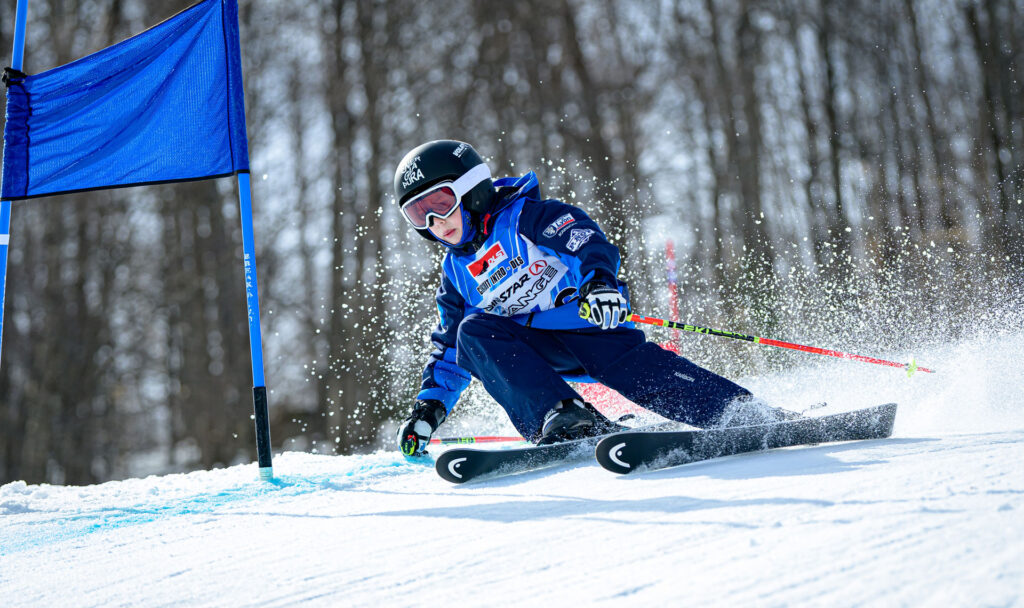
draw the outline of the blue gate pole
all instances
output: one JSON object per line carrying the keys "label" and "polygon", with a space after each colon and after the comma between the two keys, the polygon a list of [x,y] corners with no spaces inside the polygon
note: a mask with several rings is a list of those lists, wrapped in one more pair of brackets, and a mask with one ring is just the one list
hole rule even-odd
{"label": "blue gate pole", "polygon": [[273,478],[272,457],[269,423],[267,393],[265,385],[258,291],[253,230],[250,175],[247,171],[237,173],[243,241],[243,256],[253,380],[254,416],[260,479],[268,480]]}
{"label": "blue gate pole", "polygon": [[[2,353],[2,344],[5,294],[9,247],[12,206],[10,200],[2,200],[0,204],[0,353]],[[16,19],[11,67],[19,71],[23,70],[24,44],[27,16],[27,8],[28,0],[18,0],[16,8]]]}

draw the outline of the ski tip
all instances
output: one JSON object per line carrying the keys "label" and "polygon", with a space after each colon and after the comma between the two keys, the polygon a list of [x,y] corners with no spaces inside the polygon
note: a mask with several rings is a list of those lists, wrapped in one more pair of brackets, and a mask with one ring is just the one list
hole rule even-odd
{"label": "ski tip", "polygon": [[883,428],[882,429],[883,434],[881,438],[886,438],[891,437],[894,427],[898,404],[894,402],[878,406],[882,413]]}
{"label": "ski tip", "polygon": [[439,476],[449,482],[456,484],[460,484],[469,480],[462,468],[467,459],[465,456],[460,456],[454,451],[442,453],[435,461],[435,469]]}
{"label": "ski tip", "polygon": [[599,464],[607,470],[619,474],[626,474],[632,472],[635,467],[628,455],[627,444],[621,433],[606,437],[599,442],[595,448],[595,456]]}

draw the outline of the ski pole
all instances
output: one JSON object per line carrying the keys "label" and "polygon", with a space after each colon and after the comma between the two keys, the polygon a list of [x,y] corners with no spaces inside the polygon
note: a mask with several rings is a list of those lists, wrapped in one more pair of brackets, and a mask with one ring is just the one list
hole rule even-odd
{"label": "ski pole", "polygon": [[631,314],[628,319],[634,322],[655,325],[688,332],[712,335],[736,339],[754,343],[847,359],[905,369],[909,378],[915,371],[934,373],[934,370],[918,366],[913,358],[909,363],[901,363],[828,349],[804,345],[729,331],[709,328],[695,325]]}
{"label": "ski pole", "polygon": [[525,441],[524,438],[516,436],[468,436],[464,437],[451,437],[435,438],[431,439],[429,443],[433,445],[472,444],[481,443],[512,442]]}

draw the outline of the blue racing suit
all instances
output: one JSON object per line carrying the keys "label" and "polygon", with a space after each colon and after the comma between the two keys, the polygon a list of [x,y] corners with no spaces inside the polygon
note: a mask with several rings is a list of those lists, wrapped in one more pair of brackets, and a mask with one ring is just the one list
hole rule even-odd
{"label": "blue racing suit", "polygon": [[628,298],[627,287],[616,280],[620,262],[618,248],[609,242],[597,224],[578,208],[557,200],[542,200],[536,176],[531,172],[521,177],[496,180],[497,200],[480,225],[485,237],[477,249],[450,247],[443,261],[443,275],[436,299],[441,322],[430,336],[435,349],[425,369],[418,399],[437,399],[450,412],[473,376],[478,378],[525,438],[537,438],[545,412],[561,400],[578,396],[565,379],[596,380],[620,392],[631,401],[668,418],[704,427],[715,421],[728,401],[750,393],[741,387],[648,341],[631,322],[612,330],[601,330],[579,316],[579,288],[594,278],[616,287]]}

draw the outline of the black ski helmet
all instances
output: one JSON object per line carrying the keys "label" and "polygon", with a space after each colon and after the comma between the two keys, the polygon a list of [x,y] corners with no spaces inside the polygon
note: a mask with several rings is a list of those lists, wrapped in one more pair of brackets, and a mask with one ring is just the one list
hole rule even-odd
{"label": "black ski helmet", "polygon": [[[396,202],[401,206],[410,198],[420,192],[442,181],[458,179],[471,170],[479,166],[488,167],[480,155],[467,143],[451,140],[437,140],[422,144],[409,152],[398,165],[394,179],[394,187]],[[495,194],[495,189],[488,169],[485,171],[478,169],[484,177],[461,198],[462,208],[470,212],[476,218],[490,210]],[[428,229],[416,229],[421,236],[432,240],[436,240]]]}

